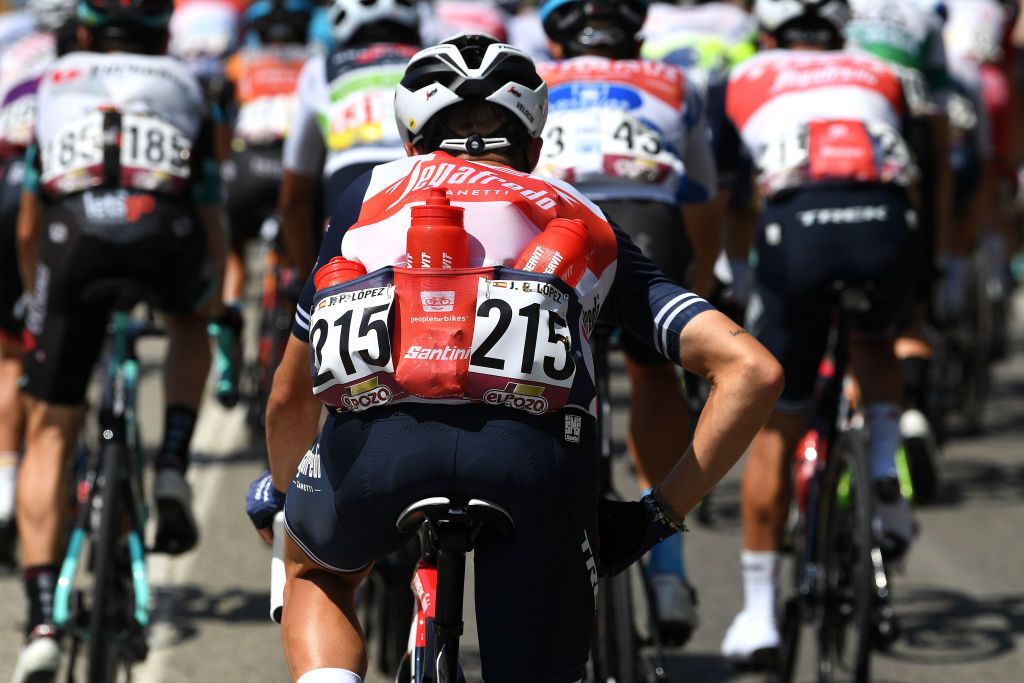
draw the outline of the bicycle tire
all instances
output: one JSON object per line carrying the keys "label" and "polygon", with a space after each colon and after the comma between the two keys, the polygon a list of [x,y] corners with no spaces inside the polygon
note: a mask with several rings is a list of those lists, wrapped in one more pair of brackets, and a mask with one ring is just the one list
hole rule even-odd
{"label": "bicycle tire", "polygon": [[99,462],[102,469],[103,482],[99,492],[101,508],[99,528],[93,530],[92,560],[93,594],[89,617],[89,634],[87,648],[87,683],[112,683],[116,678],[118,660],[117,639],[111,632],[111,599],[116,593],[116,555],[120,533],[121,510],[120,489],[120,467],[127,455],[124,443],[104,442],[99,450]]}
{"label": "bicycle tire", "polygon": [[986,286],[989,270],[985,257],[977,252],[967,265],[964,302],[958,333],[961,339],[960,351],[963,370],[963,382],[960,388],[960,410],[964,427],[968,434],[976,435],[982,433],[984,412],[989,392],[992,325],[992,310]]}
{"label": "bicycle tire", "polygon": [[634,620],[632,591],[629,568],[615,576],[602,579],[598,594],[598,612],[593,661],[595,680],[604,683],[640,683],[639,645]]}
{"label": "bicycle tire", "polygon": [[828,457],[820,502],[820,530],[823,535],[818,544],[820,572],[818,618],[818,678],[821,683],[834,683],[848,678],[855,683],[867,683],[870,677],[870,666],[874,637],[873,619],[875,588],[871,554],[874,544],[872,533],[873,494],[862,434],[856,430],[840,433]]}

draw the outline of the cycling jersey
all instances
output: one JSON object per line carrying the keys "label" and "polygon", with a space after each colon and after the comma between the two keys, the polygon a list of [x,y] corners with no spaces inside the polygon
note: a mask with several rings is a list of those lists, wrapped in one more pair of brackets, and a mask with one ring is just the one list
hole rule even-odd
{"label": "cycling jersey", "polygon": [[15,10],[6,12],[0,13],[0,55],[10,43],[10,42],[28,33],[32,32],[36,29],[35,20],[30,12],[23,10]]}
{"label": "cycling jersey", "polygon": [[870,56],[843,52],[815,52],[776,50],[763,52],[734,69],[727,85],[726,110],[750,151],[757,169],[759,190],[764,197],[818,183],[891,183],[907,188],[915,179],[917,170],[901,133],[908,110],[900,79],[885,63]]}
{"label": "cycling jersey", "polygon": [[716,182],[714,161],[709,144],[704,104],[697,87],[678,66],[639,60],[614,60],[598,57],[582,57],[539,65],[537,70],[548,84],[550,106],[537,173],[569,182],[593,200],[643,199],[671,204],[706,201],[714,195]]}
{"label": "cycling jersey", "polygon": [[[362,301],[360,315],[378,316],[393,305],[395,289],[402,295],[403,278],[415,278],[418,270],[401,272],[390,267],[404,263],[411,206],[423,201],[430,187],[447,187],[452,203],[465,208],[465,225],[470,237],[470,267],[478,268],[468,284],[438,279],[427,288],[419,314],[414,296],[399,302],[412,317],[411,323],[446,330],[454,324],[461,332],[442,336],[463,341],[387,347],[396,367],[362,366],[355,374],[338,369],[333,380],[321,378],[316,383],[320,392],[334,391],[335,404],[359,410],[362,395],[387,384],[388,390],[364,398],[389,403],[424,400],[460,403],[477,399],[539,413],[570,406],[592,412],[595,408],[589,335],[601,310],[670,360],[678,362],[680,332],[692,318],[711,306],[667,279],[625,238],[613,232],[598,208],[572,187],[500,167],[463,160],[440,152],[380,165],[349,188],[338,205],[321,248],[317,268],[338,254],[361,262],[371,274],[336,291],[315,293],[311,277],[300,298],[293,334],[311,342],[318,367],[337,366],[337,344],[323,335],[337,330],[324,321],[354,301]],[[555,216],[585,220],[595,246],[583,278],[573,290],[552,277],[499,268],[514,263],[533,237]],[[404,360],[464,360],[460,378],[468,376],[469,388],[441,397],[406,396],[390,376]],[[492,308],[522,312],[504,323],[486,313]],[[375,324],[361,326],[371,346],[373,336],[392,332]],[[481,303],[483,299],[506,299],[508,305]],[[531,323],[534,303],[544,318]],[[387,344],[378,335],[377,359]],[[475,333],[462,328],[475,319]],[[365,293],[350,296],[353,287]]]}
{"label": "cycling jersey", "polygon": [[432,45],[460,33],[487,34],[502,42],[506,42],[507,34],[506,26],[508,18],[503,11],[489,2],[477,0],[438,0],[432,4],[432,13],[427,16],[426,21],[421,22],[421,32],[424,44]]}
{"label": "cycling jersey", "polygon": [[900,71],[910,71],[909,78],[918,77],[923,80],[922,86],[932,93],[943,93],[949,85],[943,41],[941,19],[936,13],[922,3],[900,0],[852,0],[853,18],[846,28],[847,41],[849,46],[871,53],[889,63],[901,67]]}
{"label": "cycling jersey", "polygon": [[952,59],[969,59],[978,63],[997,63],[1003,58],[1003,46],[1010,17],[1005,5],[997,0],[946,0],[948,11],[948,17],[943,34],[947,52]]}
{"label": "cycling jersey", "polygon": [[508,42],[528,53],[535,63],[551,59],[548,39],[536,8],[530,7],[507,19]]}
{"label": "cycling jersey", "polygon": [[699,67],[709,70],[719,70],[741,62],[756,53],[757,21],[751,14],[730,2],[713,2],[682,7],[659,2],[650,6],[643,31],[644,41],[641,54],[644,58],[664,61],[686,67]]}
{"label": "cycling jersey", "polygon": [[[192,146],[198,138],[206,111],[197,81],[181,63],[172,58],[77,52],[58,59],[44,76],[38,91],[36,136],[41,158],[41,184],[50,196],[60,196],[114,182],[122,187],[179,195],[201,179],[193,177]],[[120,129],[119,161],[114,165],[105,153],[105,134],[114,127]],[[107,177],[116,171],[117,179]]]}
{"label": "cycling jersey", "polygon": [[405,154],[394,118],[394,88],[401,80],[406,65],[418,48],[409,45],[379,44],[374,46],[341,50],[326,56],[314,56],[306,63],[299,77],[295,121],[285,143],[284,170],[308,177],[322,176],[326,182],[338,171],[347,167],[391,161]]}
{"label": "cycling jersey", "polygon": [[56,58],[56,41],[53,35],[47,32],[31,32],[9,42],[0,61],[0,157],[21,156],[33,138],[35,119],[35,96],[41,77],[49,64]]}
{"label": "cycling jersey", "polygon": [[214,158],[212,129],[196,79],[180,62],[171,58],[118,53],[107,54],[76,52],[57,59],[42,77],[37,96],[36,141],[25,155],[32,172],[26,175],[24,189],[41,195],[41,226],[35,284],[25,322],[25,392],[49,402],[72,405],[81,404],[91,371],[103,342],[109,301],[91,299],[87,292],[96,281],[124,277],[152,289],[163,309],[180,314],[195,310],[210,287],[203,268],[206,241],[195,207],[220,201],[219,169]]}
{"label": "cycling jersey", "polygon": [[168,54],[190,61],[204,57],[222,58],[229,54],[237,45],[240,28],[240,15],[245,6],[225,0],[189,0],[177,3],[169,25],[170,39],[168,46]]}
{"label": "cycling jersey", "polygon": [[282,142],[287,136],[296,109],[296,91],[301,71],[310,55],[306,47],[289,45],[285,46],[264,46],[243,48],[231,56],[226,67],[226,76],[232,84],[236,110],[233,131],[234,147],[239,148],[249,145],[264,145]]}

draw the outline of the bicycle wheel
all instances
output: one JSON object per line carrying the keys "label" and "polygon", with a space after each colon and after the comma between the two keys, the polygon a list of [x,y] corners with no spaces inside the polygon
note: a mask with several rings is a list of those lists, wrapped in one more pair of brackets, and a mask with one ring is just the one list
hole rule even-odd
{"label": "bicycle wheel", "polygon": [[102,480],[99,484],[100,516],[99,528],[93,530],[92,560],[93,596],[89,617],[89,632],[87,652],[88,670],[87,683],[107,683],[116,680],[118,660],[117,591],[117,555],[121,532],[120,469],[127,456],[124,443],[104,442],[100,449],[98,462],[101,469]]}
{"label": "bicycle wheel", "polygon": [[630,571],[626,570],[617,575],[602,580],[599,588],[597,622],[593,656],[594,680],[603,683],[636,683],[640,681],[639,644],[635,626]]}
{"label": "bicycle wheel", "polygon": [[840,434],[828,457],[819,508],[818,568],[821,573],[817,614],[818,638],[818,678],[821,683],[849,680],[859,683],[867,683],[870,675],[870,659],[874,637],[873,619],[875,588],[871,554],[874,547],[872,531],[873,497],[862,434],[856,431],[848,431]]}
{"label": "bicycle wheel", "polygon": [[785,601],[782,611],[781,630],[781,644],[779,656],[778,671],[768,679],[776,683],[789,683],[793,682],[799,653],[799,643],[803,618],[802,614],[803,608],[800,596],[794,596]]}

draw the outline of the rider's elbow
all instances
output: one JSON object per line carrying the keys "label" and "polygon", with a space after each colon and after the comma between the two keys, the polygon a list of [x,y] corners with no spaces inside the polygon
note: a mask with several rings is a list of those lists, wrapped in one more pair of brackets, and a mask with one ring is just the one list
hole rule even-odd
{"label": "rider's elbow", "polygon": [[784,372],[782,367],[773,355],[762,347],[745,359],[742,373],[744,380],[757,403],[772,407],[779,398],[784,388]]}

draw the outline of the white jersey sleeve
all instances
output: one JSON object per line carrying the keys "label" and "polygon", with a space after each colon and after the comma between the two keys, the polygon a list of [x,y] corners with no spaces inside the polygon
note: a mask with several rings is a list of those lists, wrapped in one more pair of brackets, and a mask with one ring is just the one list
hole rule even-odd
{"label": "white jersey sleeve", "polygon": [[325,152],[325,144],[318,120],[319,103],[327,99],[327,91],[324,56],[316,55],[309,59],[300,74],[296,97],[297,101],[294,121],[285,141],[283,155],[283,165],[285,170],[298,175],[313,178],[319,178],[323,168]]}

